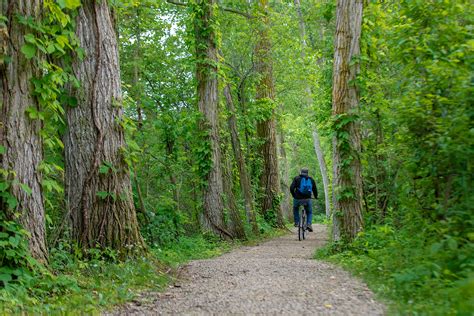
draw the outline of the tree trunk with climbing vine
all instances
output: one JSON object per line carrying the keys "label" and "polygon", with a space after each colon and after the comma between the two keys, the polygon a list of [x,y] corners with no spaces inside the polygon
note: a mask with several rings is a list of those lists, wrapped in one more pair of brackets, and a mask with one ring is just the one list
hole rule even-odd
{"label": "tree trunk with climbing vine", "polygon": [[142,250],[144,245],[139,229],[131,189],[129,166],[126,160],[126,146],[122,121],[123,115],[121,85],[117,42],[112,14],[108,1],[87,0],[82,2],[76,21],[76,33],[80,45],[86,52],[83,60],[76,58],[73,62],[73,72],[80,82],[80,87],[73,89],[72,94],[78,99],[78,105],[67,109],[67,130],[65,136],[65,164],[66,178],[65,182],[67,206],[72,222],[72,235],[85,251],[95,247],[115,249],[124,254]]}
{"label": "tree trunk with climbing vine", "polygon": [[270,219],[274,216],[276,226],[284,226],[283,217],[280,202],[280,184],[278,166],[275,107],[275,92],[271,51],[270,26],[270,22],[268,14],[269,5],[268,0],[259,0],[258,5],[258,9],[261,19],[257,35],[258,37],[255,49],[256,69],[260,77],[256,87],[256,99],[262,112],[262,116],[257,123],[257,134],[262,143],[260,147],[260,153],[263,159],[263,168],[260,180],[260,186],[262,190],[261,206],[261,210],[265,218]]}
{"label": "tree trunk with climbing vine", "polygon": [[219,141],[218,114],[218,70],[217,66],[218,62],[215,26],[215,16],[214,7],[216,4],[216,0],[198,0],[195,6],[195,19],[194,23],[196,56],[197,60],[196,67],[197,90],[198,108],[202,116],[200,123],[200,128],[205,145],[209,147],[202,163],[206,166],[205,170],[201,170],[203,176],[206,183],[204,189],[202,223],[204,229],[213,232],[221,237],[230,238],[233,236],[225,229],[224,217],[222,169],[221,160],[221,153]]}
{"label": "tree trunk with climbing vine", "polygon": [[241,189],[244,200],[244,205],[248,224],[250,224],[255,235],[258,235],[259,232],[254,209],[254,201],[251,184],[244,155],[241,149],[241,145],[237,123],[236,112],[231,93],[230,85],[228,83],[224,89],[224,95],[226,99],[226,103],[227,109],[230,113],[228,120],[228,124],[234,156],[239,172],[239,177]]}
{"label": "tree trunk with climbing vine", "polygon": [[7,200],[0,200],[0,208],[6,212],[6,218],[14,219],[13,213],[19,213],[19,223],[30,233],[29,242],[29,248],[32,256],[41,261],[46,263],[48,254],[45,239],[45,217],[44,200],[42,194],[40,165],[43,159],[43,144],[40,134],[42,123],[38,118],[30,118],[28,114],[30,110],[41,111],[38,102],[32,94],[33,88],[30,79],[41,76],[35,57],[28,59],[20,48],[25,44],[24,35],[35,32],[19,22],[18,17],[31,17],[33,21],[38,22],[42,7],[42,1],[8,0],[0,3],[0,15],[6,17],[6,23],[2,26],[0,22],[0,121],[0,144],[4,149],[4,153],[0,155],[0,169],[8,173],[2,176],[11,183],[9,194],[17,201],[15,207],[10,199],[10,212],[8,212]]}
{"label": "tree trunk with climbing vine", "polygon": [[355,81],[360,69],[359,63],[353,61],[360,53],[360,40],[363,5],[363,0],[338,0],[337,4],[336,19],[335,49],[334,58],[332,102],[332,111],[335,135],[333,139],[334,205],[334,240],[340,239],[351,242],[363,227],[362,208],[362,181],[360,155],[361,148],[360,131],[357,115],[359,104],[359,94]]}

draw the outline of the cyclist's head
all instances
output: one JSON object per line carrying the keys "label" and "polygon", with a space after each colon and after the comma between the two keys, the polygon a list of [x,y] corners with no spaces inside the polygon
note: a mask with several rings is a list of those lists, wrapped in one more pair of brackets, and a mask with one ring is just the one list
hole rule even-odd
{"label": "cyclist's head", "polygon": [[300,174],[306,176],[308,176],[309,172],[308,168],[304,167],[302,168],[301,169]]}

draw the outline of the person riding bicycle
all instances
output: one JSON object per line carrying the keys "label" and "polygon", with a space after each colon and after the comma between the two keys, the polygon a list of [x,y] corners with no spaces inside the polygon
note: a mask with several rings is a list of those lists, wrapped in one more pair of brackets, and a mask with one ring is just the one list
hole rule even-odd
{"label": "person riding bicycle", "polygon": [[312,204],[311,195],[313,194],[315,199],[317,199],[317,190],[315,182],[313,178],[309,176],[309,172],[308,168],[302,168],[299,175],[294,178],[290,188],[291,195],[293,196],[293,208],[295,227],[298,227],[299,223],[299,208],[302,204],[307,214],[307,230],[311,232],[313,231],[312,224]]}

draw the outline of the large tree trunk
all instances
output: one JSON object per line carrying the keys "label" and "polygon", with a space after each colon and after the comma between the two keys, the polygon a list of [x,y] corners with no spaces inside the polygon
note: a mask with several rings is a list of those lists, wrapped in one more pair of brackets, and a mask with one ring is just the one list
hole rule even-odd
{"label": "large tree trunk", "polygon": [[284,222],[279,198],[280,190],[280,184],[278,166],[277,144],[276,135],[276,121],[274,105],[275,99],[275,91],[273,79],[273,71],[271,51],[271,43],[269,31],[270,25],[268,14],[268,0],[259,0],[258,4],[260,13],[262,17],[261,25],[257,35],[258,38],[255,50],[256,62],[256,69],[260,76],[256,89],[256,95],[257,103],[261,103],[264,108],[271,108],[271,113],[265,113],[267,117],[257,122],[257,135],[263,141],[260,150],[263,160],[263,168],[260,181],[260,185],[262,189],[261,209],[264,216],[268,219],[271,213],[274,212],[277,227],[278,226],[283,226]]}
{"label": "large tree trunk", "polygon": [[142,248],[144,244],[139,231],[131,191],[129,167],[125,160],[126,146],[121,122],[123,114],[118,49],[112,14],[107,1],[86,0],[78,11],[76,33],[81,47],[85,48],[86,56],[84,60],[74,59],[72,70],[81,83],[81,87],[72,93],[78,98],[78,107],[67,108],[67,119],[68,127],[65,138],[66,190],[67,206],[71,214],[73,237],[85,250],[96,247],[116,249],[123,254]]}
{"label": "large tree trunk", "polygon": [[[342,214],[334,216],[335,230],[340,232],[340,236],[335,235],[334,239],[342,239],[350,242],[363,227],[362,208],[362,181],[360,157],[361,144],[359,126],[356,117],[359,100],[358,89],[354,83],[360,67],[358,63],[353,63],[353,58],[360,54],[360,39],[363,4],[362,0],[337,0],[335,46],[332,95],[333,101],[333,117],[340,127],[335,131],[335,136],[333,140],[334,188],[336,192],[334,202],[335,214]],[[344,137],[348,134],[348,138]]]}
{"label": "large tree trunk", "polygon": [[204,211],[202,218],[204,229],[209,230],[223,237],[233,237],[225,230],[222,195],[223,197],[223,190],[221,156],[219,141],[218,120],[218,72],[217,65],[218,63],[215,28],[216,23],[215,19],[214,8],[216,4],[216,0],[198,0],[195,9],[195,21],[194,25],[195,29],[197,63],[196,68],[198,108],[202,115],[201,130],[207,134],[206,139],[210,148],[210,167],[206,176],[206,186],[204,189],[203,205]]}
{"label": "large tree trunk", "polygon": [[[0,155],[0,168],[9,172],[9,181],[14,179],[18,182],[12,185],[9,193],[17,200],[17,204],[13,212],[6,214],[8,218],[12,218],[13,213],[20,213],[19,223],[32,235],[29,239],[29,248],[32,256],[43,262],[47,261],[47,249],[45,241],[45,215],[41,184],[41,174],[39,170],[39,166],[43,158],[43,145],[40,135],[41,123],[40,119],[29,119],[27,112],[28,107],[38,111],[40,110],[38,102],[32,95],[31,78],[40,76],[35,59],[28,60],[21,51],[24,41],[24,34],[35,32],[18,22],[18,15],[25,18],[31,17],[34,21],[38,21],[42,7],[42,0],[3,0],[0,6],[0,15],[7,17],[7,27],[0,27],[0,76],[1,80],[0,93],[0,145],[6,149],[5,153]],[[6,201],[0,201],[0,207],[6,211]],[[6,56],[11,58],[7,63]],[[27,193],[28,187],[31,192]]]}
{"label": "large tree trunk", "polygon": [[223,184],[226,200],[226,206],[228,210],[230,219],[229,228],[233,236],[239,239],[246,239],[245,231],[242,219],[239,212],[233,190],[234,186],[232,171],[232,165],[230,157],[227,153],[223,152],[224,175],[223,180]]}
{"label": "large tree trunk", "polygon": [[224,94],[226,101],[227,108],[230,113],[228,120],[228,124],[231,136],[231,139],[234,156],[239,170],[239,177],[241,189],[244,200],[247,221],[251,226],[253,232],[256,236],[259,232],[254,211],[254,203],[251,184],[244,156],[242,152],[240,140],[238,132],[237,121],[235,112],[236,112],[233,102],[229,84],[227,84],[224,89]]}
{"label": "large tree trunk", "polygon": [[[324,157],[320,143],[319,134],[316,126],[314,126],[312,134],[313,137],[314,147],[318,160],[319,165],[322,179],[323,179],[323,185],[325,196],[325,205],[326,217],[329,218],[331,213],[330,208],[329,178],[327,170],[326,162]],[[304,20],[301,9],[300,0],[294,0],[295,6],[296,6],[299,20],[300,36],[301,46],[302,44],[301,57],[304,63],[305,60],[305,50],[307,46],[306,39],[306,30]],[[305,93],[306,91],[306,101],[308,107],[313,103],[312,92],[309,84],[306,81]]]}

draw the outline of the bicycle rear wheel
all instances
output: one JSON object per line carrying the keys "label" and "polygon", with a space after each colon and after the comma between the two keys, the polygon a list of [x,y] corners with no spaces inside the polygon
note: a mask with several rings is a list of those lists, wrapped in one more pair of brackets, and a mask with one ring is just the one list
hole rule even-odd
{"label": "bicycle rear wheel", "polygon": [[298,225],[298,237],[299,241],[303,240],[304,238],[304,229],[302,223],[301,225],[301,221]]}
{"label": "bicycle rear wheel", "polygon": [[301,220],[301,224],[302,238],[304,241],[306,232],[307,227],[306,222],[306,217],[305,210],[303,210],[302,213]]}

